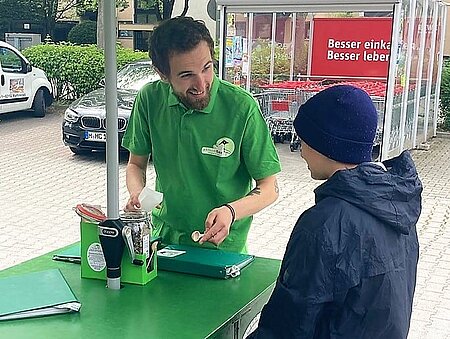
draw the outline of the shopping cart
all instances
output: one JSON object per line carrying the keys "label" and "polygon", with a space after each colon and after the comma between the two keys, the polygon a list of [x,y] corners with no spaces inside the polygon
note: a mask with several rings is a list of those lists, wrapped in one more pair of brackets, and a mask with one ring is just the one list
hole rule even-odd
{"label": "shopping cart", "polygon": [[307,100],[321,83],[318,81],[287,81],[279,83],[267,85],[261,87],[263,91],[255,96],[259,102],[263,116],[268,126],[274,142],[280,142],[289,141],[291,150],[294,151],[298,149],[299,145],[299,139],[293,127],[293,121],[298,111],[299,106]]}
{"label": "shopping cart", "polygon": [[291,140],[293,131],[293,120],[297,112],[299,104],[298,101],[296,89],[281,89],[268,89],[259,94],[255,95],[259,102],[263,116],[267,124],[274,142],[280,142],[282,143],[287,140]]}
{"label": "shopping cart", "polygon": [[[319,92],[331,86],[338,85],[352,85],[366,91],[371,98],[378,112],[378,126],[374,143],[374,153],[378,153],[382,139],[386,93],[386,82],[380,81],[365,80],[347,81],[289,81],[266,85],[261,87],[263,91],[255,96],[258,100],[264,117],[269,127],[274,142],[283,142],[290,139],[290,150],[295,151],[299,149],[300,145],[300,140],[296,134],[293,127],[293,123],[299,107],[310,98]],[[403,91],[402,86],[396,85],[394,92],[397,95]]]}

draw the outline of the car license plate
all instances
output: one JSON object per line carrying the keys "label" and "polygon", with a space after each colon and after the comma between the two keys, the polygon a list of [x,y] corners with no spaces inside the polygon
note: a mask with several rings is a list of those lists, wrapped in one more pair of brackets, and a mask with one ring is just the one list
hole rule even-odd
{"label": "car license plate", "polygon": [[97,141],[106,142],[106,133],[102,132],[97,132],[85,131],[85,140],[93,141]]}

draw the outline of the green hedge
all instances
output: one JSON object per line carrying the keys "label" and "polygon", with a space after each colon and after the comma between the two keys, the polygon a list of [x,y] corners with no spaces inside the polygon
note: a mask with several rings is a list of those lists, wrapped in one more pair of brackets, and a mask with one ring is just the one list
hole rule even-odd
{"label": "green hedge", "polygon": [[440,105],[441,110],[440,115],[440,122],[439,127],[443,130],[450,131],[450,60],[446,60],[443,65],[442,76],[441,80]]}
{"label": "green hedge", "polygon": [[[66,43],[59,44],[42,44],[25,49],[23,53],[33,65],[44,70],[52,84],[54,92],[54,96],[56,100],[70,100],[75,99],[97,88],[100,80],[104,77],[104,61],[103,50],[99,49],[94,45],[88,45],[78,46]],[[144,52],[138,52],[128,49],[117,47],[117,63],[119,68],[129,62],[148,58],[148,54]]]}

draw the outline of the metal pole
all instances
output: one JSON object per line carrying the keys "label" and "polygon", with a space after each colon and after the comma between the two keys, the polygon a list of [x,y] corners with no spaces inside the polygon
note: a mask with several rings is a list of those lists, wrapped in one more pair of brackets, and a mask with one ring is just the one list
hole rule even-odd
{"label": "metal pole", "polygon": [[219,78],[221,79],[225,79],[225,77],[224,73],[226,54],[225,56],[226,50],[225,46],[226,42],[226,33],[225,31],[227,26],[226,23],[226,7],[224,6],[219,5],[218,8],[220,14],[219,29]]}
{"label": "metal pole", "polygon": [[290,54],[291,58],[290,63],[290,81],[294,81],[294,61],[295,57],[296,39],[296,27],[297,27],[296,23],[297,13],[293,12],[295,13],[292,13],[292,24],[291,43],[291,49]]}
{"label": "metal pole", "polygon": [[273,85],[274,75],[274,62],[275,56],[276,36],[277,15],[277,13],[273,13],[272,16],[272,30],[271,35],[272,33],[271,40],[271,49],[270,60],[269,83]]}
{"label": "metal pole", "polygon": [[440,3],[441,10],[440,27],[440,44],[439,49],[438,70],[436,88],[435,92],[434,117],[433,135],[436,136],[437,132],[437,122],[439,114],[440,94],[440,90],[442,78],[443,57],[444,51],[444,46],[446,29],[447,17],[447,7],[444,3]]}
{"label": "metal pole", "polygon": [[[406,121],[409,98],[410,82],[410,77],[412,60],[413,44],[414,32],[415,18],[416,0],[411,0],[408,16],[409,20],[408,28],[407,47],[407,52],[405,68],[406,73],[405,76],[405,81],[403,93],[402,107],[400,125],[400,131],[399,135],[400,139],[400,150],[402,151],[404,149],[406,134],[405,136],[406,125]],[[405,43],[405,41],[402,42]]]}
{"label": "metal pole", "polygon": [[107,288],[114,290],[120,290],[121,266],[120,268],[124,244],[121,234],[122,226],[119,216],[119,191],[118,182],[119,178],[118,167],[118,119],[117,96],[117,77],[116,54],[116,20],[115,1],[103,0],[104,12],[105,48],[104,52],[105,58],[105,83],[106,105],[106,119],[107,123],[106,130],[107,135],[106,152],[107,176],[107,220],[103,222],[99,225],[99,237],[104,253],[107,266]]}
{"label": "metal pole", "polygon": [[392,29],[391,50],[390,56],[387,89],[385,105],[383,133],[381,152],[381,160],[383,161],[390,158],[392,156],[390,147],[393,106],[394,92],[396,75],[397,65],[398,51],[399,33],[401,17],[401,4],[395,4],[394,9],[393,25]]}
{"label": "metal pole", "polygon": [[252,57],[253,37],[253,17],[254,19],[253,13],[249,13],[248,21],[249,25],[248,30],[248,41],[247,39],[248,45],[248,49],[247,47],[248,53],[248,72],[246,84],[246,90],[250,92],[251,88],[251,83],[252,63]]}
{"label": "metal pole", "polygon": [[312,47],[314,39],[314,14],[310,22],[310,28],[308,50],[308,55],[307,72],[308,78],[311,74],[311,70],[312,56]]}
{"label": "metal pole", "polygon": [[[413,130],[413,148],[418,147],[418,137],[419,119],[421,107],[420,106],[422,87],[424,57],[425,53],[426,33],[426,29],[428,13],[428,0],[424,0],[422,7],[422,16],[420,42],[418,68],[417,72],[418,76],[416,86],[415,100],[415,105],[414,112],[415,114]],[[420,4],[420,2],[417,3]]]}
{"label": "metal pole", "polygon": [[106,112],[106,118],[107,124],[106,129],[107,137],[106,152],[107,174],[107,215],[109,219],[119,219],[119,203],[118,198],[119,194],[118,177],[119,179],[118,164],[118,120],[117,97],[117,77],[116,54],[116,30],[115,7],[115,1],[110,1],[106,0],[103,2],[104,6],[105,51],[105,72]]}
{"label": "metal pole", "polygon": [[427,78],[428,81],[426,89],[426,103],[425,107],[424,128],[424,137],[423,142],[426,144],[428,140],[430,112],[433,77],[434,65],[436,54],[435,56],[436,46],[436,36],[438,13],[438,3],[433,1],[432,6],[431,14],[433,18],[431,32],[431,48],[429,56],[429,60]]}

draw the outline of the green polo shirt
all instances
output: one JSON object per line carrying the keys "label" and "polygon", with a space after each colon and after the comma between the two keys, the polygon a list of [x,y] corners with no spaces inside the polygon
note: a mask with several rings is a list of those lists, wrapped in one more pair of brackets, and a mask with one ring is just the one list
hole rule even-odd
{"label": "green polo shirt", "polygon": [[[162,81],[147,84],[139,92],[134,103],[129,123],[122,142],[123,146],[136,155],[151,155],[156,173],[156,190],[164,193],[164,198],[161,209],[155,209],[153,213],[153,224],[155,228],[155,234],[162,236],[164,243],[196,245],[190,237],[193,230],[203,231],[207,215],[214,208],[241,198],[248,194],[252,188],[252,180],[264,178],[278,173],[281,169],[278,156],[266,124],[262,116],[258,105],[252,96],[238,87],[214,77],[212,85],[209,105],[201,111],[187,109],[174,94],[170,85]],[[247,237],[252,218],[248,217],[237,221],[231,226],[230,234],[219,247],[223,249],[240,252],[244,251]]]}

